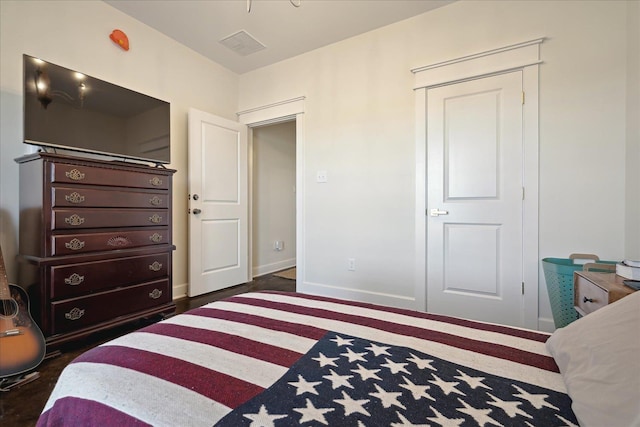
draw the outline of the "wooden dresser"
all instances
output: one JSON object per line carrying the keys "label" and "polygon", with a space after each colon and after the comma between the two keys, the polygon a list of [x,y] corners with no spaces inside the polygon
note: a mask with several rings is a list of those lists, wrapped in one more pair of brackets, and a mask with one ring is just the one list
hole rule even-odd
{"label": "wooden dresser", "polygon": [[46,153],[38,153],[16,159],[20,168],[20,218],[19,247],[21,264],[18,282],[28,291],[32,303],[31,312],[45,335],[48,352],[62,344],[103,329],[146,317],[173,312],[171,267],[172,263],[172,181],[173,170],[131,163],[97,160]]}
{"label": "wooden dresser", "polygon": [[607,273],[584,271],[576,271],[574,274],[574,306],[576,311],[583,316],[614,302],[634,292],[634,289],[624,285],[623,282],[624,278],[613,273]]}

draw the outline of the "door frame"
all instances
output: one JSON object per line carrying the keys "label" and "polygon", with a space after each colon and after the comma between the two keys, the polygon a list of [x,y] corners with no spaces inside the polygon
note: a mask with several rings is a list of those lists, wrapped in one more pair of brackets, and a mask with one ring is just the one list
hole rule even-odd
{"label": "door frame", "polygon": [[248,138],[248,186],[249,209],[248,216],[249,238],[248,277],[253,280],[253,257],[252,253],[253,243],[253,196],[253,128],[295,120],[296,124],[296,235],[296,271],[297,279],[296,288],[300,290],[303,280],[305,267],[304,262],[304,199],[305,192],[304,183],[304,163],[305,143],[304,120],[305,96],[294,98],[242,111],[237,113],[238,121],[249,127]]}
{"label": "door frame", "polygon": [[538,225],[539,159],[538,149],[539,145],[539,85],[538,81],[540,58],[540,45],[545,39],[540,38],[417,68],[410,70],[414,74],[416,155],[415,256],[415,305],[418,310],[426,311],[427,291],[426,275],[427,197],[427,164],[426,160],[427,134],[427,90],[434,87],[452,84],[510,71],[521,70],[523,77],[523,266],[523,313],[524,328],[539,329],[538,299],[539,295]]}

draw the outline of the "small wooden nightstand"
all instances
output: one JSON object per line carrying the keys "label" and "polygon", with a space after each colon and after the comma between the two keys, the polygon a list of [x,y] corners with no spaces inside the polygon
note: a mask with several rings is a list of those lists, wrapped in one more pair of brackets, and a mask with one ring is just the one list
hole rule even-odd
{"label": "small wooden nightstand", "polygon": [[624,297],[634,292],[634,289],[624,285],[623,282],[624,278],[613,273],[604,273],[585,271],[576,271],[574,274],[574,308],[582,317],[592,312]]}

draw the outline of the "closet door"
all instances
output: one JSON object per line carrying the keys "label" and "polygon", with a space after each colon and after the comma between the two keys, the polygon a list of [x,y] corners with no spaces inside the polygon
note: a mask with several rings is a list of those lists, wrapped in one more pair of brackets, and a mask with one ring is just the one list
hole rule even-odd
{"label": "closet door", "polygon": [[427,311],[432,312],[518,326],[524,326],[522,292],[523,270],[523,196],[522,71],[517,71],[428,89],[427,97]]}

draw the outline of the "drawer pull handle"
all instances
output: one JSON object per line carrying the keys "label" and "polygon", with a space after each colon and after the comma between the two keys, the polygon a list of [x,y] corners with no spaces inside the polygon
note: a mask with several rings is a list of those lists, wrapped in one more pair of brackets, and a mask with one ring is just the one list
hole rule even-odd
{"label": "drawer pull handle", "polygon": [[65,218],[65,222],[70,225],[74,226],[78,226],[83,224],[85,221],[85,219],[76,214],[74,214],[69,217]]}
{"label": "drawer pull handle", "polygon": [[86,197],[76,192],[72,193],[67,195],[65,195],[65,200],[68,202],[75,204],[79,204],[84,202]]}
{"label": "drawer pull handle", "polygon": [[72,169],[72,170],[66,172],[65,175],[72,180],[77,181],[83,180],[85,178],[85,174],[76,169]]}
{"label": "drawer pull handle", "polygon": [[161,295],[162,297],[163,292],[160,290],[156,288],[151,292],[149,293],[149,297],[153,299],[158,299]]}
{"label": "drawer pull handle", "polygon": [[153,178],[149,180],[150,184],[154,186],[158,186],[162,185],[163,182],[162,179],[161,179],[157,177],[153,177]]}
{"label": "drawer pull handle", "polygon": [[162,235],[158,234],[159,233],[155,233],[149,237],[150,240],[155,243],[158,243],[162,241]]}
{"label": "drawer pull handle", "polygon": [[118,247],[122,247],[127,246],[131,244],[131,242],[127,237],[123,236],[115,236],[110,238],[107,242],[108,246]]}
{"label": "drawer pull handle", "polygon": [[85,242],[80,240],[76,238],[74,238],[69,242],[65,243],[65,247],[68,249],[73,250],[79,250],[85,247]]}
{"label": "drawer pull handle", "polygon": [[74,321],[79,319],[85,314],[85,310],[84,309],[80,309],[76,307],[67,313],[65,313],[65,317],[66,319]]}
{"label": "drawer pull handle", "polygon": [[155,262],[149,265],[149,269],[156,272],[160,270],[162,268],[163,264],[156,261]]}
{"label": "drawer pull handle", "polygon": [[162,217],[160,215],[156,214],[155,214],[150,217],[149,216],[149,221],[151,221],[153,223],[160,223],[162,221]]}
{"label": "drawer pull handle", "polygon": [[584,298],[583,296],[583,303],[591,303],[595,302],[595,300],[591,298],[589,298],[585,296]]}
{"label": "drawer pull handle", "polygon": [[149,201],[150,204],[154,206],[158,206],[162,203],[162,199],[160,197],[156,196],[153,196]]}
{"label": "drawer pull handle", "polygon": [[84,276],[82,276],[76,273],[71,274],[69,277],[64,279],[65,284],[69,285],[74,286],[80,285],[84,280]]}

